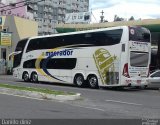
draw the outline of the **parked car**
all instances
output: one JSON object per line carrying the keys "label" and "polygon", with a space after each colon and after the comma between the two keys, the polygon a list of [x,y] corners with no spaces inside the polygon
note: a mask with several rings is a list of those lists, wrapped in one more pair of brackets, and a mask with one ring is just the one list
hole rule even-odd
{"label": "parked car", "polygon": [[148,87],[155,88],[160,88],[160,70],[155,70],[157,71],[152,72],[149,77],[148,80]]}

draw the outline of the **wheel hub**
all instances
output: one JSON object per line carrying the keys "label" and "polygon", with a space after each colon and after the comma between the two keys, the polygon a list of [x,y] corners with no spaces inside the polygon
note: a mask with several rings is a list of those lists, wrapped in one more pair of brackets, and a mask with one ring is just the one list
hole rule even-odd
{"label": "wheel hub", "polygon": [[95,77],[92,77],[89,81],[91,86],[96,86],[97,80]]}
{"label": "wheel hub", "polygon": [[82,78],[80,77],[77,78],[77,83],[78,85],[82,85],[83,81],[82,83]]}

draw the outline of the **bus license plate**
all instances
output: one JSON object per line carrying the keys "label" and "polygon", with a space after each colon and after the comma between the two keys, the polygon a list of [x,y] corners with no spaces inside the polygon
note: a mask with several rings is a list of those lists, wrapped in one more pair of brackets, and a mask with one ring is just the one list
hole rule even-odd
{"label": "bus license plate", "polygon": [[141,80],[137,80],[137,84],[141,84]]}

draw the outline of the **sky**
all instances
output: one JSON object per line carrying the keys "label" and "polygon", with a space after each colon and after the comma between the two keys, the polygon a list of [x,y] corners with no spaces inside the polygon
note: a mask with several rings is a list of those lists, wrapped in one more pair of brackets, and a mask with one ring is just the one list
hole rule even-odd
{"label": "sky", "polygon": [[90,10],[92,13],[92,21],[90,22],[97,23],[101,20],[100,19],[101,13],[100,12],[104,11],[104,19],[110,22],[111,22],[114,20],[114,16],[117,15],[120,17],[127,19],[129,19],[132,15],[134,18],[135,19],[155,19],[160,18],[160,0],[90,0]]}

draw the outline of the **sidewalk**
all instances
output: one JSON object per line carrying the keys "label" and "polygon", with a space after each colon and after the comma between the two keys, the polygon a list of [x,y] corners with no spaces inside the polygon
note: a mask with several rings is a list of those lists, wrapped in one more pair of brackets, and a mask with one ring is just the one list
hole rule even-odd
{"label": "sidewalk", "polygon": [[13,81],[14,79],[12,75],[0,75],[0,80],[2,80]]}
{"label": "sidewalk", "polygon": [[[10,84],[6,84],[2,82],[0,88],[0,93],[1,93],[9,95],[13,95],[27,97],[41,99],[53,100],[66,101],[76,100],[81,98],[81,94],[80,93],[76,93],[70,94],[72,93],[65,93],[64,91],[64,94],[58,93],[58,90],[52,90],[46,89],[44,93],[41,89],[45,89],[44,88],[38,87],[24,86],[13,84],[15,85]],[[5,81],[15,81],[15,80],[12,75],[0,75],[0,80]],[[55,91],[56,94],[49,93],[52,91]],[[32,89],[32,90],[29,89],[33,88]],[[7,86],[9,87],[6,87]]]}

